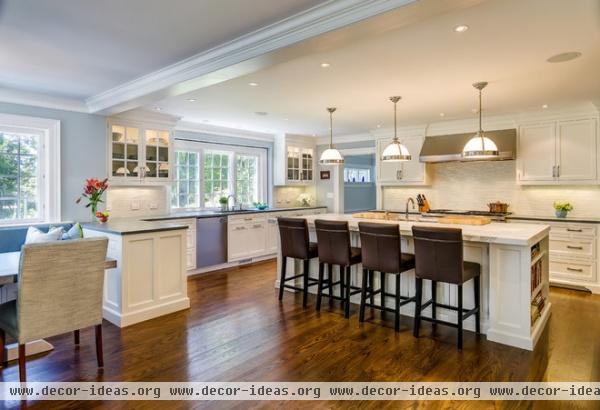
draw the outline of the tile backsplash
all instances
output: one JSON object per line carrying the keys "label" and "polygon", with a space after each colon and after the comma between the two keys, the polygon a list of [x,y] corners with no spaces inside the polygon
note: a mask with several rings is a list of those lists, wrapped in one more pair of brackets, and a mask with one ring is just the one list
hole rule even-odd
{"label": "tile backsplash", "polygon": [[303,193],[309,193],[313,198],[311,205],[317,205],[316,196],[314,187],[310,186],[287,186],[283,187],[273,187],[273,207],[293,207],[302,206],[298,200],[299,195]]}
{"label": "tile backsplash", "polygon": [[115,218],[122,217],[141,216],[160,215],[169,212],[169,207],[168,196],[169,190],[166,186],[140,187],[129,187],[111,186],[107,192],[107,196],[106,209],[111,213],[111,217]]}
{"label": "tile backsplash", "polygon": [[576,216],[600,217],[600,186],[595,185],[583,186],[521,186],[516,183],[516,161],[496,162],[450,163],[429,164],[432,184],[426,187],[388,187],[383,189],[383,209],[404,210],[407,197],[415,197],[417,193],[425,194],[433,208],[486,210],[489,202],[501,201],[510,203],[509,212],[525,215],[550,215],[554,213],[552,205],[555,200],[569,201],[575,208],[569,215]]}

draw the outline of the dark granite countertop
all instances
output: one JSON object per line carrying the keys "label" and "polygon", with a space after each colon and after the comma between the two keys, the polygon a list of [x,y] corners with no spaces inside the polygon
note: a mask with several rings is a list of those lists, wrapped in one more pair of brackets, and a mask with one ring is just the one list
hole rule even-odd
{"label": "dark granite countertop", "polygon": [[526,215],[512,214],[506,217],[509,220],[523,220],[542,221],[546,222],[581,223],[585,223],[600,224],[600,218],[592,217],[573,217],[569,216],[564,218],[559,218],[554,215],[546,215],[542,216],[536,215]]}
{"label": "dark granite countertop", "polygon": [[142,218],[143,221],[156,221],[171,220],[193,218],[204,218],[217,217],[241,214],[246,214],[265,213],[274,212],[291,211],[313,209],[318,209],[327,208],[324,206],[317,206],[315,207],[303,207],[281,208],[268,208],[264,210],[252,209],[248,209],[241,211],[230,211],[206,210],[175,212],[164,215],[152,216]]}
{"label": "dark granite countertop", "polygon": [[146,233],[184,229],[188,229],[188,225],[168,222],[152,221],[142,221],[136,218],[115,218],[117,219],[112,219],[105,223],[101,223],[95,222],[82,224],[83,229],[87,229],[114,234],[123,235]]}

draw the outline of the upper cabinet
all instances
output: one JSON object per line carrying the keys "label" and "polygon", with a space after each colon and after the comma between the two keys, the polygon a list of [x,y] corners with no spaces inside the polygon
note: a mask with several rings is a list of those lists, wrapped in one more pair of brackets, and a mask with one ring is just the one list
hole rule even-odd
{"label": "upper cabinet", "polygon": [[517,182],[524,185],[540,185],[593,184],[598,182],[598,122],[596,118],[584,118],[575,120],[561,121],[552,121],[537,123],[525,124],[519,127],[517,162]]}
{"label": "upper cabinet", "polygon": [[124,120],[115,118],[108,121],[108,133],[109,169],[111,182],[118,184],[163,184],[171,182],[171,161],[172,155],[171,132],[169,128],[163,125]]}
{"label": "upper cabinet", "polygon": [[424,136],[412,136],[401,138],[401,141],[410,152],[412,157],[411,161],[395,162],[384,162],[380,159],[383,152],[386,147],[391,141],[389,138],[377,140],[377,153],[376,157],[377,171],[377,183],[384,186],[405,185],[426,185],[429,183],[426,164],[419,161],[419,156],[424,140]]}
{"label": "upper cabinet", "polygon": [[293,185],[306,185],[314,183],[315,157],[316,149],[314,140],[309,137],[298,136],[286,134],[282,134],[275,137],[274,146],[274,185],[278,186]]}

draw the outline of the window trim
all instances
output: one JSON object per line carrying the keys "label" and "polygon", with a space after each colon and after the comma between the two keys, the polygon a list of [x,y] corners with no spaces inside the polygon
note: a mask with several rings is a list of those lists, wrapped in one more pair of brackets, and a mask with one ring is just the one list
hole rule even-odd
{"label": "window trim", "polygon": [[61,175],[60,152],[60,138],[61,132],[60,121],[51,119],[18,115],[0,113],[0,127],[12,129],[16,132],[40,134],[42,138],[42,147],[40,159],[40,166],[42,180],[40,184],[40,206],[42,210],[40,218],[36,219],[0,221],[0,226],[24,225],[38,222],[45,223],[61,222]]}
{"label": "window trim", "polygon": [[[175,208],[181,211],[192,210],[219,209],[216,207],[206,207],[204,199],[204,151],[224,151],[232,153],[231,164],[231,172],[234,179],[230,183],[232,192],[236,190],[235,177],[237,175],[235,155],[256,155],[258,158],[258,197],[260,202],[267,202],[268,194],[268,177],[267,148],[243,146],[234,144],[220,143],[214,143],[175,138],[173,145],[173,158],[176,158],[176,151],[182,151],[195,152],[199,153],[199,201],[200,208]],[[171,199],[169,203],[171,207]]]}

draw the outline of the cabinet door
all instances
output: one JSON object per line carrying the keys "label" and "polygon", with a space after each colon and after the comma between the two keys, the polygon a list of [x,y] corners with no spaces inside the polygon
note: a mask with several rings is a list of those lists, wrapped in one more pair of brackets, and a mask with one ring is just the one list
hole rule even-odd
{"label": "cabinet door", "polygon": [[519,132],[518,156],[519,160],[519,168],[518,177],[520,181],[554,181],[553,171],[556,164],[556,141],[555,134],[556,128],[555,123],[547,123],[545,124],[526,125],[520,127]]}
{"label": "cabinet door", "polygon": [[140,132],[140,128],[121,125],[113,124],[110,127],[110,166],[111,178],[126,179],[132,179],[139,178],[140,174]]}
{"label": "cabinet door", "polygon": [[382,183],[396,183],[402,180],[403,175],[402,162],[385,162],[381,161],[381,156],[385,148],[392,140],[379,140],[377,143],[377,163],[379,164],[378,169],[377,182]]}
{"label": "cabinet door", "polygon": [[267,219],[266,238],[265,253],[269,254],[277,252],[278,246],[278,238],[279,232],[277,223],[276,216],[269,216]]}
{"label": "cabinet door", "polygon": [[228,229],[228,261],[233,261],[245,258],[249,256],[249,243],[248,243],[250,236],[248,228],[244,223],[230,223]]}
{"label": "cabinet door", "polygon": [[287,150],[287,182],[299,182],[301,179],[301,156],[300,149],[296,147],[289,146]]}
{"label": "cabinet door", "polygon": [[426,164],[419,161],[419,157],[424,139],[420,137],[412,137],[404,139],[401,142],[405,145],[412,157],[411,161],[402,162],[402,178],[401,182],[421,182],[425,183],[425,168]]}
{"label": "cabinet door", "polygon": [[595,180],[597,175],[597,159],[596,122],[593,118],[574,121],[563,121],[558,123],[558,147],[559,159],[557,165],[559,166],[558,175],[560,180]]}
{"label": "cabinet door", "polygon": [[302,181],[307,182],[313,182],[313,175],[314,149],[303,149],[301,155],[301,172],[300,177]]}
{"label": "cabinet door", "polygon": [[265,254],[266,242],[266,221],[260,222],[254,222],[247,225],[248,230],[249,234],[247,246],[248,251],[249,255],[254,256],[261,255]]}
{"label": "cabinet door", "polygon": [[169,159],[170,161],[169,142],[170,137],[168,131],[154,130],[148,129],[144,131],[144,149],[145,154],[144,158],[146,167],[144,177],[159,180],[165,180],[169,179],[170,169]]}

